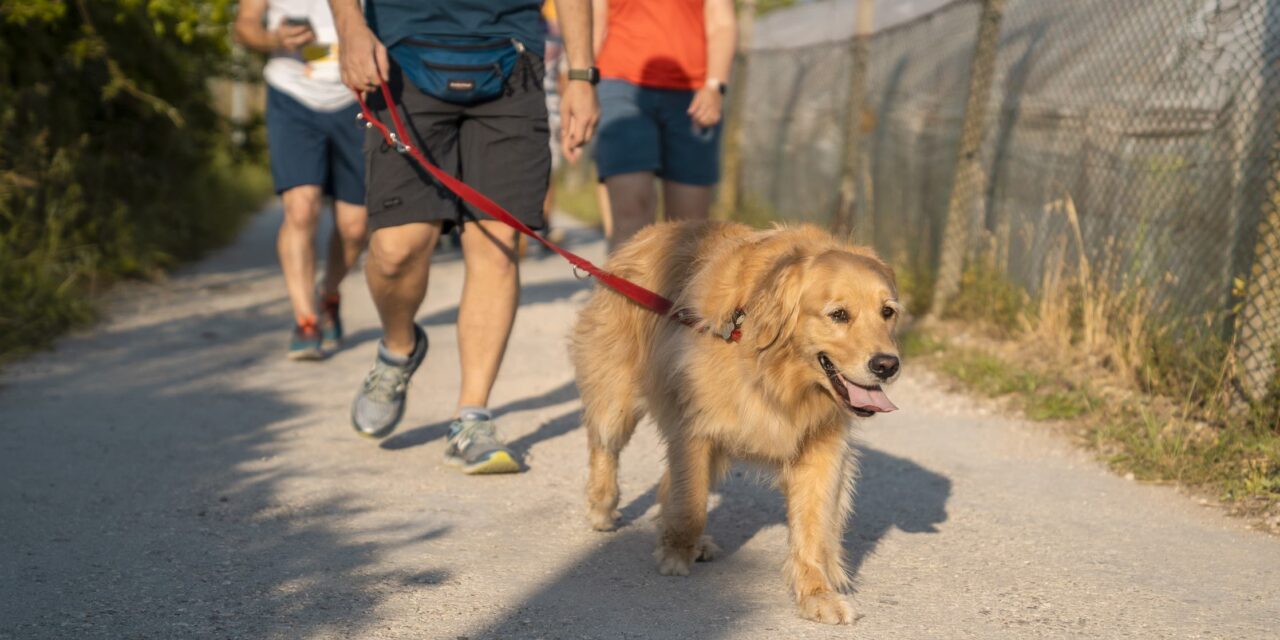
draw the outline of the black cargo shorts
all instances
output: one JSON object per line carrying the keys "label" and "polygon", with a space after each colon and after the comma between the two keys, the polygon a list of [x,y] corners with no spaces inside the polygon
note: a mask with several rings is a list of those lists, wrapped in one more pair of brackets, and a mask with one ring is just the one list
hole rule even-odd
{"label": "black cargo shorts", "polygon": [[[461,105],[443,101],[420,91],[392,61],[389,86],[412,139],[432,163],[486,195],[536,231],[545,227],[543,206],[550,179],[549,125],[543,84],[544,64],[539,56],[525,52],[508,79],[503,96],[477,105]],[[378,130],[369,129],[364,146],[367,179],[366,200],[371,230],[417,222],[441,222],[443,232],[469,221],[493,218],[466,204],[432,178],[408,154],[401,154],[387,144]],[[367,103],[375,116],[393,130],[392,121],[380,91],[373,91]]]}

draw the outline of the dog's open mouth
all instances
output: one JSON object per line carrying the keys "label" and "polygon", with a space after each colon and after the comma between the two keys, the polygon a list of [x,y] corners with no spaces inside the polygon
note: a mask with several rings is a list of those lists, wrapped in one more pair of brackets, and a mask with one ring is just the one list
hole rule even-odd
{"label": "dog's open mouth", "polygon": [[879,385],[871,386],[864,386],[850,381],[840,373],[838,369],[825,353],[819,353],[818,357],[819,363],[829,380],[833,391],[855,415],[862,417],[870,417],[877,413],[884,413],[898,410]]}

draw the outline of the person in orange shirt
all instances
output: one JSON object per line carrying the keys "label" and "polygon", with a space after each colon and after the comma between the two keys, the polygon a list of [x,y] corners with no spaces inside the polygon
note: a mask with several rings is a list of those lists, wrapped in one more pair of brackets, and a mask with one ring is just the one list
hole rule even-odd
{"label": "person in orange shirt", "polygon": [[665,219],[706,219],[709,215],[713,187],[719,180],[719,149],[722,109],[735,48],[736,30],[733,0],[593,0],[593,20],[601,82],[598,89],[601,116],[595,152],[599,177],[607,189],[613,220],[610,248],[619,246],[641,228],[655,221],[657,201],[656,178],[661,180]]}

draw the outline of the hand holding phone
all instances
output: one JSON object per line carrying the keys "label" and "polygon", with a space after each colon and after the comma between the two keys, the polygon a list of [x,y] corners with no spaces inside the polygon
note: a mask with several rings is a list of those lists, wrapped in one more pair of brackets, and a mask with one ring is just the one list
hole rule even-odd
{"label": "hand holding phone", "polygon": [[308,17],[286,17],[282,22],[280,27],[275,31],[280,47],[289,51],[296,51],[306,45],[315,41],[316,37]]}

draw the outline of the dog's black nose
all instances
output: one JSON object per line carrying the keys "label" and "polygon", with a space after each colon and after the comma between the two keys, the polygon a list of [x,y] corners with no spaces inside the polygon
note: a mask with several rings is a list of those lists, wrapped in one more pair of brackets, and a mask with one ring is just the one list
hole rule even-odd
{"label": "dog's black nose", "polygon": [[898,372],[900,365],[900,361],[898,357],[890,354],[876,354],[870,360],[868,365],[871,372],[879,378],[883,380],[887,379],[893,376]]}

